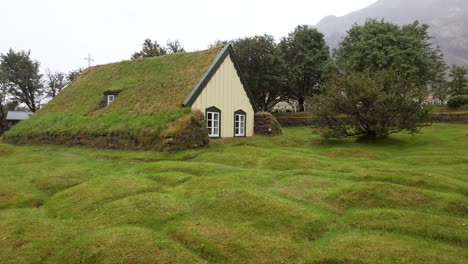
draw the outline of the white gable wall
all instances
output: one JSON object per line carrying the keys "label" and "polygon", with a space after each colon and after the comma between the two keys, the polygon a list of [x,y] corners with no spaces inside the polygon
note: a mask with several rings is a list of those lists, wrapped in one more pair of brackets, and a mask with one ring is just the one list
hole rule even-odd
{"label": "white gable wall", "polygon": [[193,104],[192,105],[192,109],[198,109],[204,113],[207,108],[214,106],[221,110],[221,137],[234,137],[234,112],[238,110],[243,110],[246,114],[246,136],[252,136],[254,129],[254,110],[238,75],[233,62],[229,54],[222,64]]}

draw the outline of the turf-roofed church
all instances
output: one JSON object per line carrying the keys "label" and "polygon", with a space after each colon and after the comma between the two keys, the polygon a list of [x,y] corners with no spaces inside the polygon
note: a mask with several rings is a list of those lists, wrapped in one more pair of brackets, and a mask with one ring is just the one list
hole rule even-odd
{"label": "turf-roofed church", "polygon": [[88,69],[50,102],[27,120],[17,125],[4,136],[4,140],[11,143],[24,144],[32,143],[39,144],[85,145],[106,148],[163,149],[179,149],[196,147],[208,144],[210,138],[248,137],[253,135],[255,106],[249,90],[245,83],[235,58],[232,46],[228,45],[197,52],[180,53],[95,66]]}

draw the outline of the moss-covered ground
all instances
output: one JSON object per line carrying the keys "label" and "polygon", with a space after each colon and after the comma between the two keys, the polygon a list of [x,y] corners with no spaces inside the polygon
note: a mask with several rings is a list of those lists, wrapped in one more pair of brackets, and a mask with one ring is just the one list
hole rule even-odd
{"label": "moss-covered ground", "polygon": [[99,150],[79,147],[70,148],[55,146],[14,146],[0,143],[0,263],[468,263],[468,125],[435,124],[415,136],[400,133],[381,143],[357,142],[351,139],[342,141],[325,141],[311,128],[288,128],[282,136],[212,141],[209,148],[170,153]]}

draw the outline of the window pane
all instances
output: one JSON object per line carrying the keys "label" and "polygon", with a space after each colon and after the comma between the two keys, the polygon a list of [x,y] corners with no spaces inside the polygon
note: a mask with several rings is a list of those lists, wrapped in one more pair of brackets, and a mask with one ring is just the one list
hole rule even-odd
{"label": "window pane", "polygon": [[209,134],[209,136],[216,137],[220,136],[219,135],[220,129],[220,113],[216,112],[207,112],[206,116],[207,122],[207,126]]}

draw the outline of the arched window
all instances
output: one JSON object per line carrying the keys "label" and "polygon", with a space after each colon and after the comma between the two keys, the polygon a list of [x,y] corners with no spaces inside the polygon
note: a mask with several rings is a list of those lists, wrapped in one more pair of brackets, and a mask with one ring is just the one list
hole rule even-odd
{"label": "arched window", "polygon": [[213,106],[206,109],[205,114],[207,125],[208,133],[210,138],[220,138],[221,136],[221,110]]}
{"label": "arched window", "polygon": [[234,112],[234,136],[237,137],[245,137],[246,135],[246,113],[242,110],[238,110]]}

